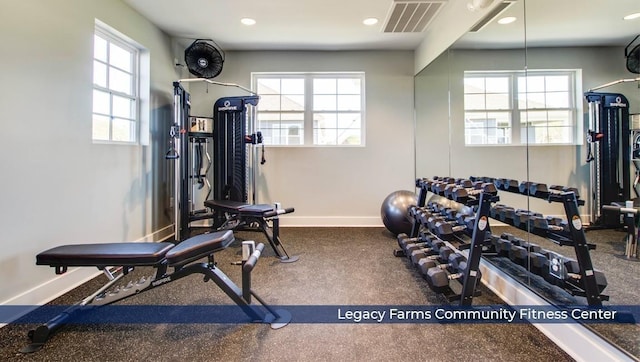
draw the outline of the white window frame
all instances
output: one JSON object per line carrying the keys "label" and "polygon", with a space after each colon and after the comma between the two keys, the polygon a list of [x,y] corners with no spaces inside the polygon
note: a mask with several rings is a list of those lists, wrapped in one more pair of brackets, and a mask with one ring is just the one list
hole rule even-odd
{"label": "white window frame", "polygon": [[[583,129],[582,123],[582,94],[579,92],[582,88],[582,74],[581,69],[561,69],[541,70],[511,71],[464,71],[464,77],[509,77],[509,95],[510,109],[508,109],[511,119],[511,126],[510,143],[491,143],[475,144],[467,143],[467,132],[466,123],[464,124],[465,136],[465,146],[469,147],[488,146],[519,146],[523,145],[534,146],[570,146],[581,145],[583,141],[582,133]],[[569,108],[555,108],[519,109],[518,96],[519,98],[518,77],[526,76],[551,76],[558,75],[569,76]],[[564,143],[529,143],[521,134],[523,120],[521,118],[520,112],[528,111],[543,111],[566,110],[572,112],[571,123],[571,141]],[[479,110],[467,109],[463,99],[463,110],[466,122],[466,112],[483,111]],[[506,110],[499,110],[487,109],[487,112],[503,112]]]}
{"label": "white window frame", "polygon": [[[304,79],[304,106],[303,110],[297,111],[271,111],[275,113],[304,113],[303,128],[304,138],[302,144],[289,145],[285,143],[273,144],[265,143],[265,146],[272,147],[364,147],[366,143],[365,137],[366,133],[365,110],[365,72],[251,72],[252,90],[257,91],[258,79],[285,79],[300,78]],[[360,79],[360,111],[341,111],[337,110],[325,111],[317,111],[314,113],[323,113],[323,112],[340,114],[355,113],[360,113],[360,144],[349,145],[341,144],[328,144],[326,145],[314,143],[314,120],[313,99],[314,95],[313,84],[314,79],[339,79],[341,78],[356,78]],[[257,112],[260,113],[260,101],[257,108]],[[260,125],[257,119],[257,129],[260,130]]]}
{"label": "white window frame", "polygon": [[[112,106],[107,114],[92,112],[92,120],[94,115],[97,115],[109,117],[109,134],[108,139],[96,138],[92,135],[93,143],[131,144],[137,145],[140,141],[141,127],[141,87],[140,83],[141,77],[141,54],[143,50],[134,42],[107,25],[101,22],[96,19],[94,34],[95,35],[128,51],[132,54],[132,60],[131,71],[129,71],[115,67],[109,63],[109,55],[107,46],[107,61],[105,62],[92,56],[92,67],[94,62],[99,62],[106,65],[107,87],[98,86],[92,78],[93,90],[108,93],[110,98],[116,96],[130,99],[133,103],[134,110],[132,111],[133,118],[127,120],[132,121],[131,137],[129,141],[113,140],[113,120],[114,118]],[[108,88],[109,76],[109,72],[111,68],[131,74],[132,82],[131,87],[132,93],[129,94]]]}

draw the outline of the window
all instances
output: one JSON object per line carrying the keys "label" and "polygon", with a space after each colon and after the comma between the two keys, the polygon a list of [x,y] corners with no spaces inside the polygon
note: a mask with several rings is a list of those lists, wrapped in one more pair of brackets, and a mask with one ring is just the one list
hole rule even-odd
{"label": "window", "polygon": [[254,73],[252,77],[253,87],[260,96],[257,113],[259,130],[263,133],[265,145],[309,145],[332,146],[358,146],[364,144],[364,118],[364,73]]}
{"label": "window", "polygon": [[577,116],[580,112],[581,103],[575,91],[579,70],[567,71],[530,71],[524,72],[465,72],[464,83],[465,131],[465,145],[511,144],[575,144],[580,142]]}
{"label": "window", "polygon": [[92,122],[93,130],[92,135],[94,141],[107,141],[133,143],[137,141],[139,93],[138,79],[139,59],[139,53],[138,49],[125,40],[97,23],[94,35],[93,84],[93,111]]}

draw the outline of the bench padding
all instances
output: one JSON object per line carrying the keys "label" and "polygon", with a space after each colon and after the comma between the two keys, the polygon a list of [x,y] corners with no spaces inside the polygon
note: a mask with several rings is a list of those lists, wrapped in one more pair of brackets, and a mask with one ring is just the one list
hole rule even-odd
{"label": "bench padding", "polygon": [[182,265],[209,255],[225,248],[235,240],[233,233],[230,229],[225,231],[222,231],[199,235],[192,237],[182,242],[170,250],[166,254],[166,258],[169,266],[175,266]]}
{"label": "bench padding", "polygon": [[208,255],[225,248],[235,240],[231,230],[193,236],[177,245],[168,242],[154,243],[122,242],[118,243],[86,244],[76,244],[59,246],[40,253],[36,257],[36,264],[57,267],[86,266],[104,267],[115,266],[156,266],[166,259],[169,266],[180,266]]}
{"label": "bench padding", "polygon": [[255,217],[263,217],[266,213],[274,211],[274,206],[269,204],[249,204],[235,201],[225,200],[208,200],[204,202],[205,206],[217,211],[232,213],[236,213],[242,216]]}
{"label": "bench padding", "polygon": [[63,245],[45,251],[40,253],[36,256],[36,265],[63,266],[95,266],[99,267],[116,266],[137,266],[154,265],[159,263],[164,259],[167,252],[174,247],[174,244],[166,242],[158,243],[143,243],[122,242],[118,243],[84,244]]}

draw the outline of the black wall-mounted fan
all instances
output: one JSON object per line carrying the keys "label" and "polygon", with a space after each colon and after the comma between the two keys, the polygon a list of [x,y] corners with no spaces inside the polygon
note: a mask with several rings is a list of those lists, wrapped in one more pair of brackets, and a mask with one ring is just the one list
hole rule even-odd
{"label": "black wall-mounted fan", "polygon": [[185,49],[185,61],[190,73],[198,77],[210,79],[215,77],[221,73],[224,61],[224,52],[212,40],[202,39],[197,39]]}
{"label": "black wall-mounted fan", "polygon": [[640,74],[640,43],[634,47],[629,51],[629,49],[634,42],[640,37],[640,35],[638,35],[629,43],[625,49],[626,62],[626,66],[629,71],[636,74]]}

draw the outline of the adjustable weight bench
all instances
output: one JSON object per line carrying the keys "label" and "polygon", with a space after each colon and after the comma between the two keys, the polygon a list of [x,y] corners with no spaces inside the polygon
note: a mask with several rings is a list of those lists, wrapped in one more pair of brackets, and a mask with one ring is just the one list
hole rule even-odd
{"label": "adjustable weight bench", "polygon": [[[214,213],[220,217],[224,215],[225,219],[223,223],[218,227],[218,230],[236,229],[243,230],[248,226],[254,224],[258,224],[258,231],[263,232],[278,258],[284,263],[290,263],[298,260],[300,256],[289,256],[280,239],[279,234],[279,215],[295,212],[295,208],[276,209],[273,205],[265,204],[249,204],[241,202],[228,200],[206,200],[204,203],[205,207],[212,209]],[[272,227],[269,226],[269,220],[272,224]]]}
{"label": "adjustable weight bench", "polygon": [[[251,290],[251,274],[264,248],[262,242],[253,248],[253,241],[243,242],[242,289],[233,283],[215,264],[213,254],[224,249],[235,240],[232,231],[228,230],[194,236],[176,245],[167,242],[153,243],[136,243],[132,242],[66,245],[53,248],[36,255],[36,264],[54,267],[56,274],[64,274],[69,267],[96,267],[104,272],[109,280],[102,288],[66,310],[46,323],[29,332],[29,337],[32,343],[20,351],[26,353],[38,351],[55,331],[66,323],[75,315],[94,306],[103,306],[158,287],[192,274],[204,274],[204,281],[213,280],[242,310],[254,322],[269,323],[273,329],[284,327],[291,321],[291,314],[285,310],[274,310]],[[154,275],[130,282],[126,286],[112,287],[136,266],[152,266],[155,270]],[[253,296],[265,309],[250,303]],[[204,257],[208,258],[207,262],[193,263]],[[168,268],[173,268],[173,272],[168,272]],[[115,271],[109,267],[117,267]]]}

